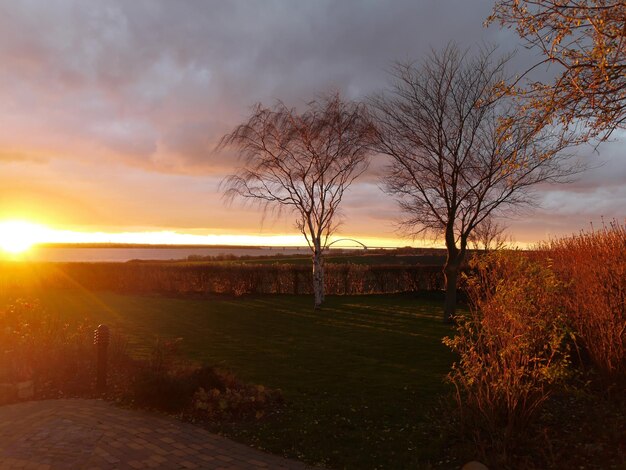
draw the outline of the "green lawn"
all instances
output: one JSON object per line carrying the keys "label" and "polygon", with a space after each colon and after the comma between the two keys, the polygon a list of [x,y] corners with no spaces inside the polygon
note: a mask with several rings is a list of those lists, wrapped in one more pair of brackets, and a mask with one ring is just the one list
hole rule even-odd
{"label": "green lawn", "polygon": [[[282,389],[289,404],[276,419],[218,430],[241,441],[277,453],[336,468],[422,468],[439,454],[438,436],[429,428],[425,414],[446,389],[443,379],[453,359],[451,354],[441,343],[441,338],[450,333],[450,328],[442,323],[440,303],[405,295],[330,297],[323,311],[313,312],[309,296],[271,296],[234,299],[183,299],[68,290],[49,290],[33,293],[49,311],[68,317],[86,317],[95,323],[106,323],[116,330],[125,332],[139,349],[154,342],[155,337],[183,337],[184,352],[191,358],[226,367],[243,379]],[[2,305],[11,299],[0,295]]]}

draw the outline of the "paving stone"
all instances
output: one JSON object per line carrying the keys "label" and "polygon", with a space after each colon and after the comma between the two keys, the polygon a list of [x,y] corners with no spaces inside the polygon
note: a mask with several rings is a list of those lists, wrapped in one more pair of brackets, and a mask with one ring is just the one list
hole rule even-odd
{"label": "paving stone", "polygon": [[0,407],[0,469],[63,470],[67,469],[88,470],[137,469],[144,468],[181,469],[214,469],[221,468],[233,470],[267,469],[303,470],[309,467],[299,462],[288,460],[247,447],[170,417],[119,408],[101,400],[63,399],[20,403]]}

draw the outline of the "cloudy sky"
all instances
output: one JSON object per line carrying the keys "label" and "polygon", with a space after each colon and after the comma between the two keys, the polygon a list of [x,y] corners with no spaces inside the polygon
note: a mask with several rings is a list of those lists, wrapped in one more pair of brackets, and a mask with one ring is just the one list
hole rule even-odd
{"label": "cloudy sky", "polygon": [[[224,205],[217,185],[237,164],[236,155],[214,152],[216,141],[246,117],[252,104],[280,100],[299,106],[320,92],[339,89],[348,98],[360,99],[385,87],[393,61],[420,59],[431,47],[440,48],[451,40],[468,47],[485,42],[498,44],[503,52],[521,49],[512,66],[521,69],[538,58],[521,47],[518,38],[511,31],[481,26],[492,5],[492,0],[353,0],[175,1],[51,0],[0,0],[0,220],[26,219],[62,230],[116,232],[156,232],[164,230],[200,235],[254,235],[295,234],[292,217],[263,221],[258,209]],[[573,232],[604,219],[624,218],[626,198],[626,159],[623,134],[615,133],[613,142],[578,151],[597,167],[567,186],[541,188],[539,208],[507,222],[514,238],[522,243]],[[376,174],[353,186],[343,208],[342,235],[363,239],[396,237],[395,226],[399,214],[392,199],[380,192]]]}

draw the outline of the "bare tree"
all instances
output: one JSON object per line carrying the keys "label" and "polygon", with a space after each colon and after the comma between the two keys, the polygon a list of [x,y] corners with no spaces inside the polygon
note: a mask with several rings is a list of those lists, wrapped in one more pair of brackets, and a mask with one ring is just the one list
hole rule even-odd
{"label": "bare tree", "polygon": [[441,52],[432,52],[419,66],[399,63],[395,69],[391,90],[370,99],[377,125],[377,149],[392,158],[385,182],[385,190],[396,198],[405,215],[402,224],[415,234],[428,232],[444,236],[447,252],[447,259],[444,269],[446,284],[444,319],[450,322],[455,312],[457,280],[460,267],[465,258],[469,235],[488,217],[498,211],[509,211],[514,207],[532,202],[531,186],[544,182],[563,181],[575,168],[563,165],[567,156],[560,153],[562,141],[526,122],[505,93],[505,68],[508,58],[495,59],[495,48],[482,50],[475,58],[451,44]]}
{"label": "bare tree", "polygon": [[356,178],[367,169],[373,127],[363,105],[343,101],[338,94],[332,94],[308,103],[306,110],[301,113],[279,102],[271,108],[256,104],[249,119],[222,138],[220,146],[235,146],[243,158],[243,166],[223,181],[226,198],[243,198],[261,204],[264,209],[289,210],[296,214],[296,226],[304,236],[312,252],[315,307],[320,307],[324,299],[324,273],[323,252],[338,224],[338,210],[345,192]]}
{"label": "bare tree", "polygon": [[622,0],[497,0],[492,14],[487,20],[487,24],[496,21],[507,27],[514,27],[527,46],[539,50],[545,58],[540,62],[556,65],[556,77],[553,83],[534,82],[522,92],[530,99],[530,107],[538,121],[560,122],[566,126],[581,122],[587,126],[583,138],[596,137],[607,138],[614,129],[626,127],[626,2]]}
{"label": "bare tree", "polygon": [[477,225],[467,239],[471,244],[474,250],[483,250],[485,251],[500,250],[506,247],[507,243],[507,237],[505,234],[507,227],[499,223],[491,216],[484,218],[481,223]]}

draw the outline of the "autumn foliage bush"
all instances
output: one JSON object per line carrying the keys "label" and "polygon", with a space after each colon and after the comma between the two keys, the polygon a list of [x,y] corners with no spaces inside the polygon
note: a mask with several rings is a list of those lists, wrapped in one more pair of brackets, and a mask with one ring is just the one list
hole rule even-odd
{"label": "autumn foliage bush", "polygon": [[462,422],[478,443],[490,438],[507,446],[523,430],[554,388],[568,374],[569,354],[566,320],[561,303],[562,284],[553,271],[541,263],[533,261],[520,252],[495,252],[472,261],[473,276],[467,280],[466,288],[471,304],[470,314],[458,315],[456,335],[443,341],[460,356],[448,377],[456,388]]}
{"label": "autumn foliage bush", "polygon": [[565,286],[562,301],[572,327],[576,334],[576,340],[584,354],[591,362],[594,368],[610,381],[623,381],[626,377],[626,226],[615,221],[599,230],[593,230],[570,237],[551,241],[542,247],[542,251],[546,252],[551,262],[553,270]]}

